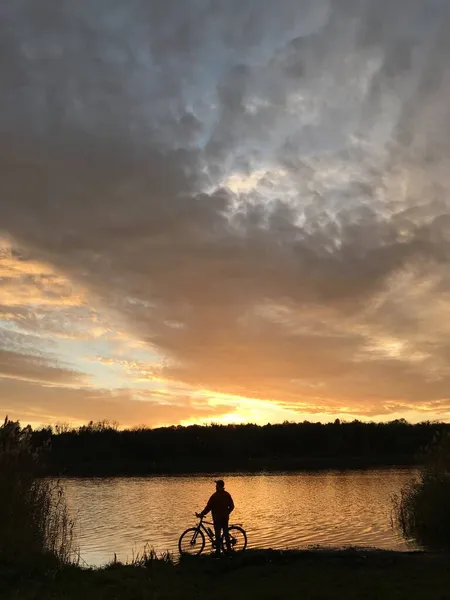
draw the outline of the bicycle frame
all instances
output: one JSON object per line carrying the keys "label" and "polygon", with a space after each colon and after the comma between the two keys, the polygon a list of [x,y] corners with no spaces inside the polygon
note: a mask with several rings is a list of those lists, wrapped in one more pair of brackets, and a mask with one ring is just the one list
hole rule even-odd
{"label": "bicycle frame", "polygon": [[[228,525],[229,539],[225,532],[217,541],[215,534],[211,527],[214,523],[204,520],[204,516],[196,515],[199,520],[195,527],[190,527],[183,532],[179,538],[178,545],[180,555],[192,553],[188,549],[195,547],[193,553],[197,555],[201,554],[205,547],[205,543],[208,539],[213,547],[218,553],[222,550],[226,552],[234,550],[237,543],[239,550],[244,550],[247,546],[247,535],[241,524],[235,523]],[[199,537],[201,542],[200,546],[196,546]],[[187,543],[186,550],[182,544]]]}
{"label": "bicycle frame", "polygon": [[208,525],[214,527],[214,523],[208,521],[204,521],[204,517],[201,517],[197,526],[196,529],[195,538],[197,535],[198,531],[202,530],[206,535],[208,537],[212,544],[214,544],[215,540],[215,536],[214,531],[210,532],[210,528],[205,526]]}
{"label": "bicycle frame", "polygon": [[[202,530],[206,535],[209,539],[213,546],[216,540],[214,530],[210,533],[210,528],[205,526],[208,525],[214,527],[214,522],[204,521],[204,517],[199,517],[199,522],[196,528],[196,531],[193,538],[195,540],[197,536],[199,531]],[[234,524],[229,524],[229,528],[235,526],[242,526],[242,523],[232,523]]]}

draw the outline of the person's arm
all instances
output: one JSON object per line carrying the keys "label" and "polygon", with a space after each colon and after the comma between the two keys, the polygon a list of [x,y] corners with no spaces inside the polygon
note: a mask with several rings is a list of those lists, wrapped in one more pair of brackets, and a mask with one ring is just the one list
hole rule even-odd
{"label": "person's arm", "polygon": [[210,512],[211,508],[212,498],[212,496],[211,496],[207,503],[207,504],[203,510],[199,514],[199,516],[203,517]]}
{"label": "person's arm", "polygon": [[229,513],[233,512],[234,508],[235,508],[233,500],[230,494],[229,495]]}

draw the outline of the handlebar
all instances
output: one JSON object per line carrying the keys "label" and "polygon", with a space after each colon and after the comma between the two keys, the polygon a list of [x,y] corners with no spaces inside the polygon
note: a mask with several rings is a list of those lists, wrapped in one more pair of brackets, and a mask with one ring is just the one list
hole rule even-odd
{"label": "handlebar", "polygon": [[201,515],[200,513],[194,513],[197,518],[200,519],[200,524],[207,525],[209,525],[213,526],[215,524],[212,522],[203,520],[205,519],[205,515]]}

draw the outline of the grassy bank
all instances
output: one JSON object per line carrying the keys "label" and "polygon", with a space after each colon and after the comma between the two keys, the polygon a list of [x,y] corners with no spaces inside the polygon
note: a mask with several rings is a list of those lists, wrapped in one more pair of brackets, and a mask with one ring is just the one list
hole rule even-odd
{"label": "grassy bank", "polygon": [[26,572],[3,566],[0,570],[0,597],[5,600],[76,599],[121,600],[158,599],[227,600],[283,598],[326,599],[336,598],[417,599],[437,599],[450,598],[450,554],[406,553],[352,550],[283,551],[254,550],[229,558],[215,559],[209,556],[189,558],[176,564],[160,560],[150,560],[146,567],[115,565],[99,570],[89,570],[73,567],[38,569]]}

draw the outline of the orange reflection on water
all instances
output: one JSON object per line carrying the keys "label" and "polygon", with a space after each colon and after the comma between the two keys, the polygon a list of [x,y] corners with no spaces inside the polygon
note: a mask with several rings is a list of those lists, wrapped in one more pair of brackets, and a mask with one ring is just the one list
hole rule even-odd
{"label": "orange reflection on water", "polygon": [[[237,474],[225,476],[226,487],[234,498],[236,509],[232,516],[232,521],[242,522],[248,533],[249,547],[293,548],[315,545],[328,546],[372,546],[380,548],[405,550],[409,548],[401,537],[390,529],[391,499],[414,473],[407,469],[383,470],[305,473],[241,475]],[[178,537],[185,528],[195,523],[194,512],[203,508],[209,496],[214,490],[214,476],[72,479],[66,480],[67,495],[76,519],[82,558],[89,564],[98,565],[111,560],[115,552],[120,560],[130,559],[148,543],[158,551],[170,550],[176,552]]]}

